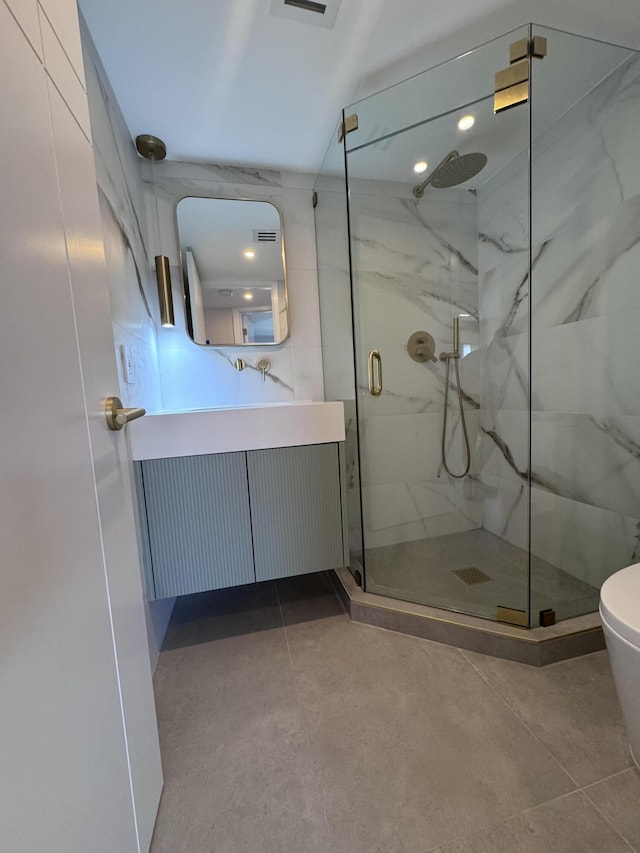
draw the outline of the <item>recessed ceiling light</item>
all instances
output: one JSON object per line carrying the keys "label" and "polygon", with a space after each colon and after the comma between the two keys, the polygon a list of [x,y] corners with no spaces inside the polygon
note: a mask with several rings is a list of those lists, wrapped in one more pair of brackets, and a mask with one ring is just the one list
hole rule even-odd
{"label": "recessed ceiling light", "polygon": [[243,295],[243,297],[247,300],[252,300],[253,298],[253,294],[249,292],[245,292]]}
{"label": "recessed ceiling light", "polygon": [[255,251],[251,249],[248,249],[243,252],[244,256],[248,259],[253,259],[255,256]]}
{"label": "recessed ceiling light", "polygon": [[414,166],[414,172],[420,174],[427,170],[428,165],[427,161],[421,160],[416,162]]}
{"label": "recessed ceiling light", "polygon": [[459,120],[458,124],[458,128],[463,131],[470,129],[475,123],[475,119],[473,115],[465,115]]}

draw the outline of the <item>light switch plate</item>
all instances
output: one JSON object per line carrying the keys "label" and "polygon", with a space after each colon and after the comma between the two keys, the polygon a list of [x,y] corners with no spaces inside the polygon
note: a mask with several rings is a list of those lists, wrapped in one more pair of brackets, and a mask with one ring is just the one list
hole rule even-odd
{"label": "light switch plate", "polygon": [[135,375],[135,369],[132,351],[130,347],[123,343],[120,347],[123,369],[124,381],[128,384],[135,384],[136,380]]}

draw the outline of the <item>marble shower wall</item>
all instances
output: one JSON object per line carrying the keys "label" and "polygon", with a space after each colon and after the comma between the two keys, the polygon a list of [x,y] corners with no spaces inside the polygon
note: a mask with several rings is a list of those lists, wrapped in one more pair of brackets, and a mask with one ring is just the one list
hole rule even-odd
{"label": "marble shower wall", "polygon": [[[598,587],[614,570],[637,560],[640,512],[640,387],[639,358],[640,296],[636,281],[640,255],[640,172],[637,153],[640,145],[640,59],[635,57],[622,65],[556,122],[553,127],[533,141],[532,251],[533,263],[531,294],[532,328],[531,396],[532,553]],[[526,162],[515,162],[479,194],[481,331],[487,354],[485,373],[492,380],[483,388],[484,484],[486,490],[484,526],[521,547],[526,547],[525,481],[529,463],[526,422],[529,306],[526,227]],[[514,210],[513,200],[521,198],[523,206]]]}
{"label": "marble shower wall", "polygon": [[[414,362],[407,354],[406,343],[413,332],[425,330],[435,337],[437,353],[451,349],[452,317],[461,316],[461,346],[473,350],[460,363],[473,461],[473,473],[479,464],[480,386],[478,339],[477,203],[474,195],[463,190],[452,190],[440,197],[435,190],[416,201],[408,184],[354,179],[350,182],[350,207],[358,350],[358,389],[361,418],[361,461],[366,547],[375,547],[473,529],[481,525],[482,509],[474,477],[455,481],[441,467],[441,435],[444,405],[445,369],[443,362],[423,364]],[[452,393],[449,410],[448,462],[455,470],[465,467],[456,398]],[[382,352],[384,391],[378,399],[368,393],[367,354],[374,348]]]}
{"label": "marble shower wall", "polygon": [[[312,199],[314,176],[237,166],[187,163],[166,160],[155,165],[162,253],[170,256],[176,324],[174,329],[160,329],[158,333],[159,363],[164,409],[175,409],[324,399],[318,298],[317,267]],[[281,345],[261,348],[222,348],[198,346],[189,339],[185,331],[175,205],[185,196],[258,199],[274,203],[283,216],[289,302],[290,337]],[[156,212],[151,163],[142,163],[151,242],[156,232]],[[264,356],[270,359],[272,366],[265,382],[255,364]],[[248,366],[242,373],[231,365],[240,355]]]}

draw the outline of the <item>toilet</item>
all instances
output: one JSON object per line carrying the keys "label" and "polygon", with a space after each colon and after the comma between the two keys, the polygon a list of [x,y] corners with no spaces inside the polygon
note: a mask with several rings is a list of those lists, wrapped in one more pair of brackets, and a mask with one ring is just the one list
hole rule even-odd
{"label": "toilet", "polygon": [[631,755],[635,763],[640,767],[640,562],[619,571],[606,580],[601,589],[600,614],[616,687],[629,738]]}

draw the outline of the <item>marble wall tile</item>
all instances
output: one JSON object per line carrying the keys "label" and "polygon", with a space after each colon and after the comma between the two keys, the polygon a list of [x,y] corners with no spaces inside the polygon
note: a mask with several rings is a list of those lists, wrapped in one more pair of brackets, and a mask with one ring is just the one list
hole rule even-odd
{"label": "marble wall tile", "polygon": [[[163,161],[154,166],[163,253],[169,254],[172,261],[173,292],[176,326],[173,330],[159,329],[158,347],[164,406],[169,409],[239,405],[253,403],[324,399],[313,209],[311,202],[310,177],[295,179],[288,172],[285,187],[281,173],[272,170]],[[178,240],[175,209],[179,199],[191,195],[201,197],[250,198],[273,202],[282,213],[290,313],[290,336],[282,345],[258,349],[199,347],[190,342],[184,330]],[[155,216],[154,181],[148,164],[143,164],[149,221]],[[262,355],[273,363],[265,383],[253,367]],[[233,360],[241,356],[249,367],[240,373],[233,369]]]}
{"label": "marble wall tile", "polygon": [[291,347],[292,370],[292,380],[294,391],[294,400],[301,401],[324,400],[324,387],[322,357],[322,347],[318,346],[302,347],[295,346]]}
{"label": "marble wall tile", "polygon": [[[480,400],[481,407],[493,416],[495,412],[505,410],[528,411],[530,387],[529,372],[529,334],[505,336],[497,335],[483,349],[483,365],[482,388]],[[534,405],[538,404],[536,398]]]}
{"label": "marble wall tile", "polygon": [[495,411],[490,419],[490,412],[483,410],[481,414],[482,419],[481,432],[482,450],[481,454],[482,464],[481,473],[498,479],[504,479],[516,484],[526,483],[528,479],[529,463],[530,417],[528,411],[515,411],[503,409]]}
{"label": "marble wall tile", "polygon": [[618,198],[610,209],[604,211],[600,204],[594,211],[589,204],[580,205],[574,213],[553,236],[548,237],[533,274],[532,297],[534,324],[536,330],[616,313],[640,306],[640,296],[629,274],[640,262],[640,194],[623,202]]}
{"label": "marble wall tile", "polygon": [[[273,348],[269,351],[252,349],[250,355],[246,349],[205,347],[199,346],[187,340],[175,345],[163,347],[159,353],[160,372],[165,410],[178,410],[219,406],[244,405],[248,403],[290,402],[295,400],[291,348]],[[264,381],[255,364],[263,356],[269,357],[272,366]],[[240,373],[234,369],[233,362],[238,356],[245,360],[247,367]]]}
{"label": "marble wall tile", "polygon": [[599,416],[587,414],[532,412],[532,444],[533,476],[536,483],[556,495],[627,516],[640,517],[640,417],[615,415]]}
{"label": "marble wall tile", "polygon": [[640,309],[630,306],[629,310],[551,328],[534,329],[534,340],[532,350],[533,408],[541,411],[574,412],[604,416],[615,414],[632,415],[640,414],[640,373],[635,367],[638,357],[638,342],[637,331],[640,320]]}
{"label": "marble wall tile", "polygon": [[414,483],[437,479],[441,464],[440,440],[442,423],[442,412],[366,418],[361,424],[361,456],[363,485],[377,485],[400,482]]}
{"label": "marble wall tile", "polygon": [[483,474],[481,478],[483,490],[483,528],[499,537],[524,550],[528,550],[529,528],[529,511],[528,488],[526,483],[517,483]]}
{"label": "marble wall tile", "polygon": [[[119,395],[125,407],[137,407],[142,399],[146,405],[148,400],[157,400],[156,406],[152,409],[150,404],[149,410],[159,410],[161,397],[160,379],[158,369],[155,336],[151,336],[146,340],[142,337],[131,332],[130,328],[114,322],[113,327],[114,342],[116,350],[116,363],[118,374],[120,391]],[[126,347],[134,369],[134,382],[127,381],[124,368],[124,355],[121,347]]]}
{"label": "marble wall tile", "polygon": [[[162,409],[162,393],[158,366],[157,339],[158,313],[156,288],[151,279],[146,242],[146,221],[139,161],[118,105],[87,29],[82,21],[82,34],[86,81],[99,192],[99,197],[116,353],[116,360],[120,382],[119,395],[125,405],[143,405],[149,412]],[[126,382],[119,348],[122,344],[129,347],[136,369],[134,384]]]}
{"label": "marble wall tile", "polygon": [[640,251],[640,198],[638,193],[637,142],[640,137],[640,112],[628,107],[640,97],[640,61],[637,57],[625,63],[536,138],[534,117],[532,224],[532,281],[527,276],[526,163],[522,155],[479,193],[480,337],[485,349],[485,380],[481,396],[485,451],[481,479],[485,490],[484,527],[524,548],[526,523],[523,476],[527,474],[527,428],[516,409],[526,414],[528,402],[528,324],[532,321],[531,399],[532,409],[533,553],[595,585],[634,557],[640,504],[637,496],[638,404],[640,389],[634,365],[637,361],[638,298],[634,282]]}
{"label": "marble wall tile", "polygon": [[638,517],[630,517],[572,500],[537,489],[532,489],[532,553],[597,588],[615,571],[638,561],[640,555]]}
{"label": "marble wall tile", "polygon": [[292,282],[291,286],[294,291],[295,298],[289,300],[289,342],[292,347],[320,347],[322,342],[320,331],[320,320],[318,298],[318,277],[315,269],[301,269],[288,267],[288,282]]}

